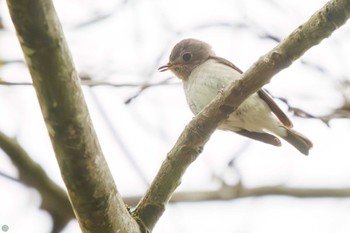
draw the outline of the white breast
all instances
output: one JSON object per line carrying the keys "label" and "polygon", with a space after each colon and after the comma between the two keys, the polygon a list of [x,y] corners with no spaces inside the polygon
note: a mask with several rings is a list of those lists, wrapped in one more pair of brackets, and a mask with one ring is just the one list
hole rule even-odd
{"label": "white breast", "polygon": [[218,63],[214,60],[209,60],[194,69],[191,74],[188,80],[184,81],[184,88],[187,101],[193,113],[196,114],[208,104],[220,91],[232,82],[240,78],[241,74],[235,70],[225,65]]}

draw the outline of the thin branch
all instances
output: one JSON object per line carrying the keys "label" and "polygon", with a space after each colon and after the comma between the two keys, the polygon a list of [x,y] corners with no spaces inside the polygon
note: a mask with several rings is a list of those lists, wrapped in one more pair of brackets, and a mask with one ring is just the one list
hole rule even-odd
{"label": "thin branch", "polygon": [[56,13],[52,1],[48,0],[36,0],[32,1],[22,0],[7,0],[10,12],[32,79],[43,115],[61,172],[62,176],[68,191],[69,197],[81,228],[82,232],[98,232],[113,233],[140,232],[138,224],[130,215],[117,189],[107,164],[105,160],[94,130],[82,92],[78,75],[75,68]]}
{"label": "thin branch", "polygon": [[25,64],[23,60],[0,60],[0,66],[2,66],[15,63]]}
{"label": "thin branch", "polygon": [[[310,188],[295,188],[280,186],[266,186],[253,188],[249,188],[241,185],[229,186],[223,185],[220,189],[216,190],[208,191],[199,191],[177,192],[174,193],[168,203],[195,202],[220,201],[227,200],[239,200],[243,198],[251,198],[271,196],[279,196],[299,198],[350,198],[350,188],[339,189],[317,188],[312,189]],[[140,196],[128,196],[123,198],[125,203],[131,206],[135,206],[139,201],[142,197]]]}
{"label": "thin branch", "polygon": [[175,85],[173,84],[177,85],[180,83],[169,83],[169,81],[173,78],[172,77],[165,79],[157,83],[152,84],[146,83],[145,82],[142,86],[141,84],[139,91],[134,95],[128,98],[125,102],[125,104],[128,104],[133,100],[139,96],[142,92],[151,87],[164,85],[168,85],[170,84]]}
{"label": "thin branch", "polygon": [[0,171],[0,176],[10,180],[13,181],[20,183],[22,183],[22,181],[18,179],[4,173]]}
{"label": "thin branch", "polygon": [[30,82],[11,82],[0,79],[0,85],[7,86],[31,86],[34,85]]}
{"label": "thin branch", "polygon": [[332,112],[328,114],[320,116],[316,116],[301,109],[293,106],[289,105],[287,101],[283,101],[287,104],[288,108],[288,110],[291,111],[294,115],[298,117],[305,118],[317,119],[321,121],[329,127],[331,127],[330,126],[329,122],[334,119],[349,119],[350,117],[350,112],[348,109],[340,108],[336,109]]}
{"label": "thin branch", "polygon": [[274,96],[274,98],[278,99],[285,103],[288,107],[288,111],[292,112],[295,116],[302,118],[313,119],[317,119],[321,121],[329,127],[331,127],[330,126],[329,122],[334,119],[349,119],[350,117],[350,98],[347,93],[349,86],[347,83],[343,83],[343,84],[340,91],[343,96],[343,104],[339,108],[335,109],[330,113],[325,115],[317,116],[297,107],[292,106],[286,98],[278,97]]}
{"label": "thin branch", "polygon": [[18,143],[16,140],[11,138],[0,132],[0,147],[9,157],[18,169],[19,177],[18,181],[27,186],[35,188],[40,193],[42,200],[41,208],[48,211],[51,216],[52,216],[54,225],[52,232],[60,232],[69,221],[75,218],[73,211],[66,192],[50,179],[40,165],[33,161],[23,148]]}
{"label": "thin branch", "polygon": [[236,110],[245,99],[269,82],[273,75],[286,68],[313,46],[319,43],[325,38],[329,37],[331,33],[344,24],[350,15],[350,0],[334,0],[329,2],[319,11],[314,14],[304,25],[300,26],[288,37],[267,54],[259,59],[248,71],[244,73],[241,80],[231,84],[223,93],[221,93],[188,124],[180,136],[175,145],[168,154],[152,184],[145,195],[137,206],[133,214],[140,220],[150,232],[163,213],[166,205],[176,188],[181,182],[181,178],[187,168],[197,157],[201,152],[203,147],[217,127],[231,113]]}
{"label": "thin branch", "polygon": [[[116,83],[105,81],[97,81],[91,80],[81,79],[81,85],[92,87],[102,86],[117,87],[115,88],[126,87],[135,87],[144,90],[148,88],[153,87],[167,85],[179,85],[180,83],[181,82],[173,83],[168,82],[173,78],[171,77],[164,80],[158,82],[152,83],[143,83],[145,82],[139,83]],[[31,86],[34,84],[31,82],[11,82],[0,79],[0,85],[9,86]]]}
{"label": "thin branch", "polygon": [[[104,86],[114,87],[117,88],[126,87],[139,88],[139,90],[133,95],[124,101],[125,104],[129,104],[147,89],[152,87],[163,86],[177,85],[181,84],[179,82],[175,83],[170,83],[169,81],[174,78],[172,77],[171,77],[155,83],[119,83],[115,83],[104,81],[94,81],[90,79],[81,79],[81,84],[84,85],[91,87]],[[29,82],[11,82],[5,81],[0,79],[0,85],[11,86],[32,86],[33,84]]]}

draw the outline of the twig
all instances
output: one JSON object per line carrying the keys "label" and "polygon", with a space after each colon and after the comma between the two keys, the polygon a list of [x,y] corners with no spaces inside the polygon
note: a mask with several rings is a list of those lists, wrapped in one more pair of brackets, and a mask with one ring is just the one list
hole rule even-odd
{"label": "twig", "polygon": [[[240,184],[236,185],[224,185],[217,190],[209,191],[204,190],[202,191],[175,192],[169,201],[169,203],[189,202],[205,202],[209,201],[232,200],[238,200],[244,198],[254,197],[277,196],[282,196],[300,198],[350,198],[350,188],[337,189],[319,188],[293,188],[282,186],[267,186],[251,188],[246,187]],[[139,201],[143,197],[139,196],[129,196],[124,198],[125,203],[131,206],[135,206]]]}
{"label": "twig", "polygon": [[329,127],[331,127],[330,126],[329,122],[334,119],[350,119],[350,111],[347,107],[347,100],[345,99],[343,106],[339,108],[334,110],[332,113],[320,116],[316,116],[304,110],[294,106],[290,105],[287,99],[280,97],[275,97],[274,95],[274,98],[278,99],[285,103],[288,107],[288,111],[292,112],[295,116],[302,118],[311,119],[317,119],[321,121]]}
{"label": "twig", "polygon": [[[169,82],[172,78],[171,76],[170,78],[154,83],[116,83],[105,81],[100,81],[86,80],[82,79],[80,84],[91,87],[104,86],[114,87],[118,88],[127,87],[133,87],[143,89],[143,90],[152,87],[167,85],[177,85],[181,84],[179,82],[175,83],[171,83]],[[31,86],[34,85],[30,82],[11,82],[0,79],[0,85],[15,86]]]}
{"label": "twig", "polygon": [[173,78],[171,77],[157,83],[151,84],[146,83],[140,86],[140,88],[138,92],[132,96],[127,99],[127,100],[123,103],[128,104],[133,100],[139,96],[143,91],[151,87],[165,85],[177,85],[180,83],[169,83],[169,81]]}

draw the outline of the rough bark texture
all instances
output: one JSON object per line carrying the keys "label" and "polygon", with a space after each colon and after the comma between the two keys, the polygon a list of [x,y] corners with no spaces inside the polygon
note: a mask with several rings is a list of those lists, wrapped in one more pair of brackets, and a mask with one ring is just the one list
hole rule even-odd
{"label": "rough bark texture", "polygon": [[220,122],[227,118],[229,114],[236,110],[241,103],[248,97],[270,81],[272,76],[291,65],[294,61],[304,54],[308,49],[317,44],[346,22],[350,14],[350,0],[334,0],[329,2],[320,10],[313,15],[305,24],[300,26],[287,38],[267,54],[259,59],[248,71],[243,74],[242,80],[228,87],[224,93],[220,94],[188,124],[175,145],[168,154],[151,186],[143,198],[138,205],[134,213],[143,223],[146,228],[151,231],[158,219],[163,214],[166,205],[172,194],[180,183],[183,174],[187,168],[197,157],[200,153],[203,147]]}
{"label": "rough bark texture", "polygon": [[127,210],[117,190],[110,172],[103,155],[90,119],[77,74],[57,16],[51,0],[7,0],[11,16],[30,71],[41,108],[61,172],[64,181],[76,216],[83,232],[139,232],[138,226]]}

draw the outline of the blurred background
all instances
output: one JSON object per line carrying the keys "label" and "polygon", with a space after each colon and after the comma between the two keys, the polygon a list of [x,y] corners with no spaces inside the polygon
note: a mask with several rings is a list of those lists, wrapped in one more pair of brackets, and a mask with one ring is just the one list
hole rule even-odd
{"label": "blurred background", "polygon": [[[249,68],[256,60],[274,47],[328,1],[322,0],[305,1],[281,0],[222,0],[210,1],[190,0],[165,1],[157,0],[99,0],[61,0],[54,3],[64,31],[77,69],[81,77],[86,101],[103,150],[121,195],[132,205],[144,194],[165,157],[186,125],[193,117],[186,103],[180,81],[170,72],[160,73],[156,69],[167,62],[172,47],[180,40],[186,38],[196,38],[210,43],[216,54],[231,61],[243,71]],[[233,133],[218,131],[214,133],[197,160],[190,166],[166,211],[154,229],[154,233],[188,233],[201,232],[240,233],[311,233],[341,233],[350,232],[350,163],[349,144],[350,120],[350,27],[348,23],[336,31],[332,36],[310,50],[290,67],[276,75],[265,88],[278,99],[278,103],[288,114],[294,123],[296,129],[310,138],[315,145],[307,158],[285,142],[280,148],[249,140]],[[0,132],[14,139],[26,151],[32,160],[43,168],[52,181],[65,189],[24,59],[4,0],[0,0]],[[29,171],[22,171],[20,165],[0,148],[0,227],[9,226],[8,232],[28,232],[44,233],[51,232],[53,222],[50,213],[40,208],[43,197],[38,189],[25,182],[21,175],[36,177]],[[71,219],[62,232],[80,232],[77,222]]]}

